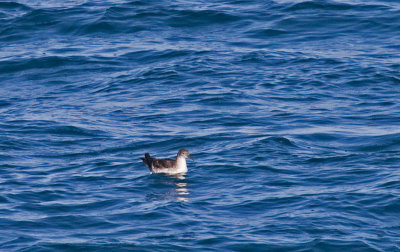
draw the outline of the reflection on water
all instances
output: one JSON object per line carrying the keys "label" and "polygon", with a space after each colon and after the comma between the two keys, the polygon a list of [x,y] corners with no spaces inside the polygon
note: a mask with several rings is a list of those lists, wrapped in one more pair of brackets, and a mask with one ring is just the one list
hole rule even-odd
{"label": "reflection on water", "polygon": [[180,174],[176,175],[170,176],[177,179],[178,181],[174,183],[176,187],[175,190],[177,194],[177,196],[175,199],[178,201],[182,201],[187,202],[188,200],[189,192],[187,188],[187,184],[185,174]]}
{"label": "reflection on water", "polygon": [[[186,178],[186,174],[167,175],[163,174],[156,174],[152,175],[151,174],[150,183],[149,187],[153,189],[146,195],[146,199],[149,201],[167,200],[171,200],[171,197],[176,200],[179,201],[187,202],[190,194],[187,188],[188,184]],[[172,190],[171,186],[174,186]]]}
{"label": "reflection on water", "polygon": [[178,195],[176,198],[176,200],[180,201],[184,201],[187,202],[188,200],[187,195],[188,197],[189,193],[187,189],[187,183],[175,183],[176,187],[177,185],[176,191]]}

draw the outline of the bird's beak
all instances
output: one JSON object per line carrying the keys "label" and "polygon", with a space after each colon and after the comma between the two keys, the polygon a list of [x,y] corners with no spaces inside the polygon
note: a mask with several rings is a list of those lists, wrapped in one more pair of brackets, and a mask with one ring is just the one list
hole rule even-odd
{"label": "bird's beak", "polygon": [[194,161],[194,158],[193,158],[189,155],[186,157],[190,159],[193,161]]}

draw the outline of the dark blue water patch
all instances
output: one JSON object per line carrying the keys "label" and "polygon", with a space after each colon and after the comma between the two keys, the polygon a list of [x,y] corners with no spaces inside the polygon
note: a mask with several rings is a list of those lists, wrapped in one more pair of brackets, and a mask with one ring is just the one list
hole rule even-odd
{"label": "dark blue water patch", "polygon": [[28,60],[24,59],[19,60],[2,62],[0,66],[0,73],[7,73],[18,72],[22,70],[26,71],[32,69],[42,69],[58,67],[65,66],[72,62],[75,65],[85,64],[85,60],[82,58],[70,59],[66,58],[54,57],[40,57],[42,58]]}
{"label": "dark blue water patch", "polygon": [[265,29],[259,29],[247,32],[249,33],[250,37],[255,38],[264,39],[268,39],[272,37],[278,37],[283,35],[288,34],[287,31],[283,30],[267,28],[263,28]]}
{"label": "dark blue water patch", "polygon": [[257,153],[261,151],[262,152],[269,150],[270,151],[277,149],[296,148],[297,146],[292,142],[288,139],[284,137],[274,136],[270,137],[265,137],[252,143],[250,151],[254,151],[255,153],[253,154],[257,155]]}
{"label": "dark blue water patch", "polygon": [[25,5],[19,3],[13,2],[1,2],[0,5],[0,22],[1,22],[12,19],[12,18],[20,16],[27,12],[31,10],[31,8]]}
{"label": "dark blue water patch", "polygon": [[198,11],[188,10],[182,10],[171,16],[173,17],[169,20],[169,24],[174,27],[184,27],[193,28],[197,26],[214,25],[219,25],[239,20],[241,18],[227,13],[210,10],[202,10]]}
{"label": "dark blue water patch", "polygon": [[[39,213],[55,214],[61,212],[73,214],[80,214],[83,210],[87,212],[94,212],[100,209],[106,209],[110,210],[117,207],[118,201],[115,200],[111,201],[105,200],[96,202],[79,204],[70,204],[66,205],[61,203],[48,203],[44,204],[32,203],[24,205],[19,206],[17,209],[24,211],[29,211]],[[62,198],[60,200],[56,202],[62,202]]]}
{"label": "dark blue water patch", "polygon": [[397,150],[400,146],[400,141],[399,134],[389,134],[391,135],[386,135],[374,137],[367,137],[360,141],[361,143],[365,143],[361,145],[354,145],[356,146],[352,147],[361,152],[376,152],[393,151]]}
{"label": "dark blue water patch", "polygon": [[20,3],[12,2],[1,2],[0,4],[0,8],[8,11],[11,10],[20,9],[27,10],[31,9],[29,7]]}
{"label": "dark blue water patch", "polygon": [[[327,240],[317,239],[312,241],[304,243],[297,245],[281,244],[277,245],[273,245],[268,249],[271,251],[280,251],[281,249],[288,250],[298,250],[303,247],[310,248],[317,248],[321,250],[329,250],[338,248],[343,247],[349,247],[355,251],[377,251],[366,243],[360,241],[353,243],[348,242],[342,245],[339,241],[335,240]],[[248,243],[244,242],[242,243],[234,244],[230,246],[227,246],[227,249],[235,251],[253,250],[256,251],[265,251],[265,247],[262,243],[248,242]]]}
{"label": "dark blue water patch", "polygon": [[23,230],[36,229],[58,228],[67,230],[73,228],[84,230],[89,228],[97,223],[101,225],[99,226],[104,230],[111,229],[115,226],[111,223],[104,221],[97,217],[88,217],[77,215],[61,215],[63,216],[58,216],[43,218],[36,221],[20,221],[10,222],[9,225],[15,225],[16,228],[22,231]]}
{"label": "dark blue water patch", "polygon": [[320,9],[323,10],[331,10],[336,11],[341,10],[339,11],[348,10],[354,8],[352,5],[325,1],[303,1],[305,2],[296,3],[287,8],[286,11],[301,11],[308,10],[315,11]]}
{"label": "dark blue water patch", "polygon": [[[140,251],[152,251],[152,249],[155,249],[166,251],[178,251],[176,250],[185,251],[190,251],[183,246],[175,245],[162,244],[158,244],[155,246],[150,244],[146,245],[143,245],[131,243],[126,243],[114,241],[108,242],[104,241],[102,242],[89,244],[83,243],[56,243],[58,244],[50,243],[40,243],[37,245],[33,245],[32,249],[22,250],[23,251],[34,251],[51,250],[74,251],[78,250],[93,251],[108,251],[112,250],[125,251],[139,250]],[[153,246],[153,248],[148,247]]]}
{"label": "dark blue water patch", "polygon": [[55,25],[59,23],[58,22],[56,18],[58,16],[54,15],[58,12],[54,12],[53,10],[48,10],[40,9],[38,10],[33,10],[18,19],[17,23],[21,26],[20,28],[21,30],[34,28],[39,29],[46,28],[50,28]]}
{"label": "dark blue water patch", "polygon": [[0,203],[7,203],[10,202],[6,199],[8,198],[3,197],[0,197]]}
{"label": "dark blue water patch", "polygon": [[0,100],[0,108],[10,106],[13,104],[4,100]]}
{"label": "dark blue water patch", "polygon": [[3,25],[0,31],[0,40],[8,41],[12,41],[30,38],[30,34],[24,33],[25,30],[37,31],[43,29],[50,29],[55,27],[59,22],[53,14],[53,12],[42,10],[33,10],[26,12],[22,15],[17,17],[13,20],[0,20]]}
{"label": "dark blue water patch", "polygon": [[[74,34],[75,35],[88,35],[98,33],[110,34],[125,33],[134,33],[149,30],[159,30],[155,24],[156,23],[160,23],[167,22],[168,17],[176,15],[176,16],[183,15],[187,18],[183,10],[181,15],[177,13],[181,13],[181,11],[166,9],[161,6],[153,6],[151,11],[147,8],[137,8],[137,4],[134,8],[126,5],[114,6],[107,9],[102,13],[97,13],[98,17],[96,20],[86,20],[81,18],[74,13],[73,14],[72,18],[77,18],[78,23],[64,23],[61,31]],[[210,15],[204,15],[204,21],[211,17]],[[224,19],[222,17],[216,21]],[[82,7],[86,7],[84,4]],[[195,14],[198,12],[192,12]],[[68,13],[69,16],[72,13]],[[189,15],[190,11],[188,11]]]}
{"label": "dark blue water patch", "polygon": [[189,56],[195,53],[195,51],[185,50],[171,50],[159,51],[159,52],[152,50],[149,50],[145,51],[137,51],[128,53],[123,55],[122,57],[126,58],[127,60],[136,62],[144,64],[145,63],[155,63],[159,61],[160,60],[172,60],[178,58],[184,58]]}
{"label": "dark blue water patch", "polygon": [[398,187],[399,186],[399,182],[398,181],[390,180],[389,178],[389,181],[384,181],[380,184],[376,186],[379,187],[386,188],[390,188],[394,189]]}
{"label": "dark blue water patch", "polygon": [[[63,126],[53,125],[56,123],[48,122],[43,121],[43,124],[40,123],[36,125],[22,125],[16,128],[12,129],[8,129],[9,132],[24,134],[39,134],[59,136],[63,136],[90,137],[103,136],[107,133],[97,130],[90,130],[74,126]],[[43,140],[48,142],[48,139]],[[49,126],[52,125],[54,126]]]}
{"label": "dark blue water patch", "polygon": [[20,236],[14,239],[9,240],[6,242],[2,243],[2,247],[5,249],[15,249],[18,245],[19,244],[33,244],[39,240],[33,237],[29,236]]}
{"label": "dark blue water patch", "polygon": [[52,128],[46,130],[49,132],[46,132],[50,134],[61,135],[66,135],[85,136],[100,136],[100,135],[104,136],[105,132],[93,130],[88,130],[73,126],[59,126]]}

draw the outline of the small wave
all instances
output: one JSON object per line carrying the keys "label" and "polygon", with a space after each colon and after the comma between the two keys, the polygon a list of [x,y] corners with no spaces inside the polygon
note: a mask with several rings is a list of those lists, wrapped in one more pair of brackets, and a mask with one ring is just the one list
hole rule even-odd
{"label": "small wave", "polygon": [[308,246],[313,248],[317,250],[325,251],[338,250],[362,251],[376,251],[376,247],[374,246],[369,245],[368,243],[361,240],[349,240],[351,241],[344,239],[316,239],[308,245]]}
{"label": "small wave", "polygon": [[184,249],[184,247],[173,245],[168,246],[160,244],[154,245],[139,245],[128,242],[124,243],[119,241],[115,239],[108,239],[89,242],[82,242],[81,243],[82,239],[74,237],[69,237],[70,242],[42,242],[33,244],[27,247],[25,246],[22,251],[26,249],[29,251],[97,251],[101,250],[106,251],[132,251],[136,250],[145,251],[153,251],[158,248],[160,250],[166,251],[172,247],[174,252],[175,251],[180,249]]}
{"label": "small wave", "polygon": [[135,60],[136,62],[143,63],[150,63],[157,62],[161,60],[166,61],[179,58],[186,57],[187,57],[194,53],[193,51],[187,50],[172,50],[168,49],[168,50],[161,51],[151,50],[140,51],[130,52],[123,55],[121,55],[121,57],[127,60]]}
{"label": "small wave", "polygon": [[354,150],[362,152],[379,152],[396,151],[400,150],[400,134],[387,134],[389,135],[375,136],[369,137],[357,138],[357,140],[351,147],[352,150]]}
{"label": "small wave", "polygon": [[0,2],[0,9],[10,9],[14,10],[17,9],[30,10],[31,8],[23,4],[15,2],[11,2],[11,1],[9,2]]}
{"label": "small wave", "polygon": [[323,157],[314,157],[307,160],[308,163],[317,164],[336,163],[342,163],[346,161],[351,160],[358,156],[350,154],[352,155],[337,156]]}
{"label": "small wave", "polygon": [[8,194],[7,197],[13,200],[15,200],[23,202],[35,203],[45,201],[59,200],[63,198],[62,193],[63,195],[63,191],[56,190],[52,191],[48,190],[44,190],[36,192],[31,192],[25,191],[15,194]]}
{"label": "small wave", "polygon": [[24,9],[23,14],[19,15],[13,19],[8,20],[7,22],[3,22],[3,24],[0,30],[0,39],[5,40],[16,40],[25,38],[29,38],[32,32],[50,28],[55,27],[61,22],[59,19],[60,15],[57,15],[57,12],[50,10],[44,10],[40,9],[36,10],[35,9],[31,10]]}
{"label": "small wave", "polygon": [[0,108],[7,107],[12,105],[12,103],[5,101],[0,100]]}
{"label": "small wave", "polygon": [[[120,202],[120,200],[101,200],[93,202],[87,203],[78,203],[80,204],[72,203],[64,203],[63,200],[54,201],[54,202],[49,199],[41,198],[41,203],[37,202],[32,202],[28,204],[23,204],[16,209],[24,211],[29,211],[39,213],[49,214],[58,213],[70,214],[75,213],[80,213],[84,211],[88,212],[93,211],[100,209],[110,209],[116,207]],[[68,195],[65,192],[64,195]],[[62,198],[65,200],[65,196]]]}
{"label": "small wave", "polygon": [[9,202],[7,198],[0,196],[0,203],[8,203]]}
{"label": "small wave", "polygon": [[[8,125],[3,126],[3,128],[10,132],[19,134],[23,133],[24,134],[48,134],[62,136],[72,136],[95,137],[99,137],[107,135],[106,133],[100,130],[96,130],[88,129],[76,126],[68,125],[57,125],[58,123],[51,121],[38,121],[21,120],[19,121],[10,121]],[[16,146],[24,145],[17,142]],[[6,138],[4,143],[7,143],[8,141]]]}
{"label": "small wave", "polygon": [[97,130],[91,130],[80,127],[74,126],[41,126],[37,125],[35,126],[31,125],[33,126],[24,126],[21,128],[15,131],[15,132],[28,134],[49,134],[63,136],[83,136],[87,137],[104,136],[105,132],[104,132]]}
{"label": "small wave", "polygon": [[[395,189],[400,187],[400,182],[395,176],[394,178],[390,178],[383,181],[378,185],[376,186],[382,188],[386,188]],[[397,162],[400,161],[400,156],[397,161]]]}
{"label": "small wave", "polygon": [[38,223],[40,221],[38,228],[53,228],[69,230],[77,228],[88,228],[95,227],[101,229],[108,229],[117,227],[117,225],[103,219],[99,217],[89,216],[78,215],[74,214],[75,215],[68,215],[54,216],[41,219],[34,223]]}
{"label": "small wave", "polygon": [[342,140],[346,137],[342,134],[332,133],[312,133],[310,134],[302,134],[298,136],[300,138],[304,140],[316,142],[332,142],[336,141],[340,139]]}
{"label": "small wave", "polygon": [[268,137],[263,139],[256,142],[256,144],[261,144],[263,145],[272,143],[277,144],[284,146],[293,147],[297,147],[297,145],[293,143],[293,142],[288,139],[284,137],[274,136],[270,137]]}
{"label": "small wave", "polygon": [[[4,27],[7,22],[3,21],[10,20],[11,20],[17,17],[23,16],[23,15],[32,10],[31,8],[27,6],[20,3],[12,2],[0,2],[0,23],[2,23],[4,29]],[[1,27],[0,30],[1,32]]]}
{"label": "small wave", "polygon": [[6,241],[8,242],[0,243],[1,248],[7,250],[14,250],[16,249],[23,244],[25,245],[25,248],[32,246],[40,239],[36,238],[32,237],[34,236],[25,235],[21,235],[17,237],[17,238]]}
{"label": "small wave", "polygon": [[286,11],[292,11],[309,10],[313,11],[318,10],[338,10],[340,11],[352,9],[354,7],[351,5],[342,3],[317,1],[305,1],[300,3],[296,3],[286,8]]}
{"label": "small wave", "polygon": [[97,21],[94,23],[93,23],[87,25],[81,26],[78,28],[78,32],[75,34],[80,35],[94,33],[112,33],[123,32],[123,31],[116,29],[118,28],[118,24],[115,24],[111,22],[101,21]]}
{"label": "small wave", "polygon": [[260,211],[263,212],[266,206],[273,206],[278,209],[280,208],[293,207],[300,206],[308,200],[302,196],[288,196],[286,197],[267,197],[263,199],[254,200],[250,200],[240,201],[240,203],[227,205],[232,211],[238,211],[244,214],[254,214]]}
{"label": "small wave", "polygon": [[83,57],[70,57],[48,56],[43,57],[27,59],[23,59],[3,61],[0,64],[0,73],[10,73],[29,70],[34,69],[48,69],[55,68],[68,65],[80,65],[85,64],[91,62],[87,58]]}
{"label": "small wave", "polygon": [[252,52],[245,54],[241,56],[240,61],[242,63],[263,63],[263,64],[276,66],[277,65],[284,65],[289,63],[291,59],[285,58],[285,55],[268,54],[263,51],[252,51]]}
{"label": "small wave", "polygon": [[274,37],[276,37],[288,34],[288,32],[284,30],[268,28],[269,29],[261,29],[253,30],[246,32],[251,38],[264,39]]}
{"label": "small wave", "polygon": [[236,21],[240,19],[240,17],[222,12],[218,11],[210,10],[195,11],[189,10],[185,10],[183,11],[179,11],[174,14],[172,18],[169,19],[169,24],[173,27],[192,27],[210,25],[218,25]]}
{"label": "small wave", "polygon": [[100,136],[104,135],[104,132],[97,130],[90,130],[79,127],[73,126],[58,126],[54,127],[51,127],[45,131],[51,134],[62,135],[84,136]]}

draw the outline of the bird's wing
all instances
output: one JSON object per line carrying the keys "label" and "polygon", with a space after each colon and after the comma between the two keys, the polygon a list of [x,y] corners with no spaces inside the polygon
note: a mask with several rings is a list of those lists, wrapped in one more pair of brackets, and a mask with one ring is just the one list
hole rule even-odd
{"label": "bird's wing", "polygon": [[152,166],[153,164],[153,168],[159,169],[164,168],[170,168],[174,167],[176,161],[172,159],[153,159]]}

